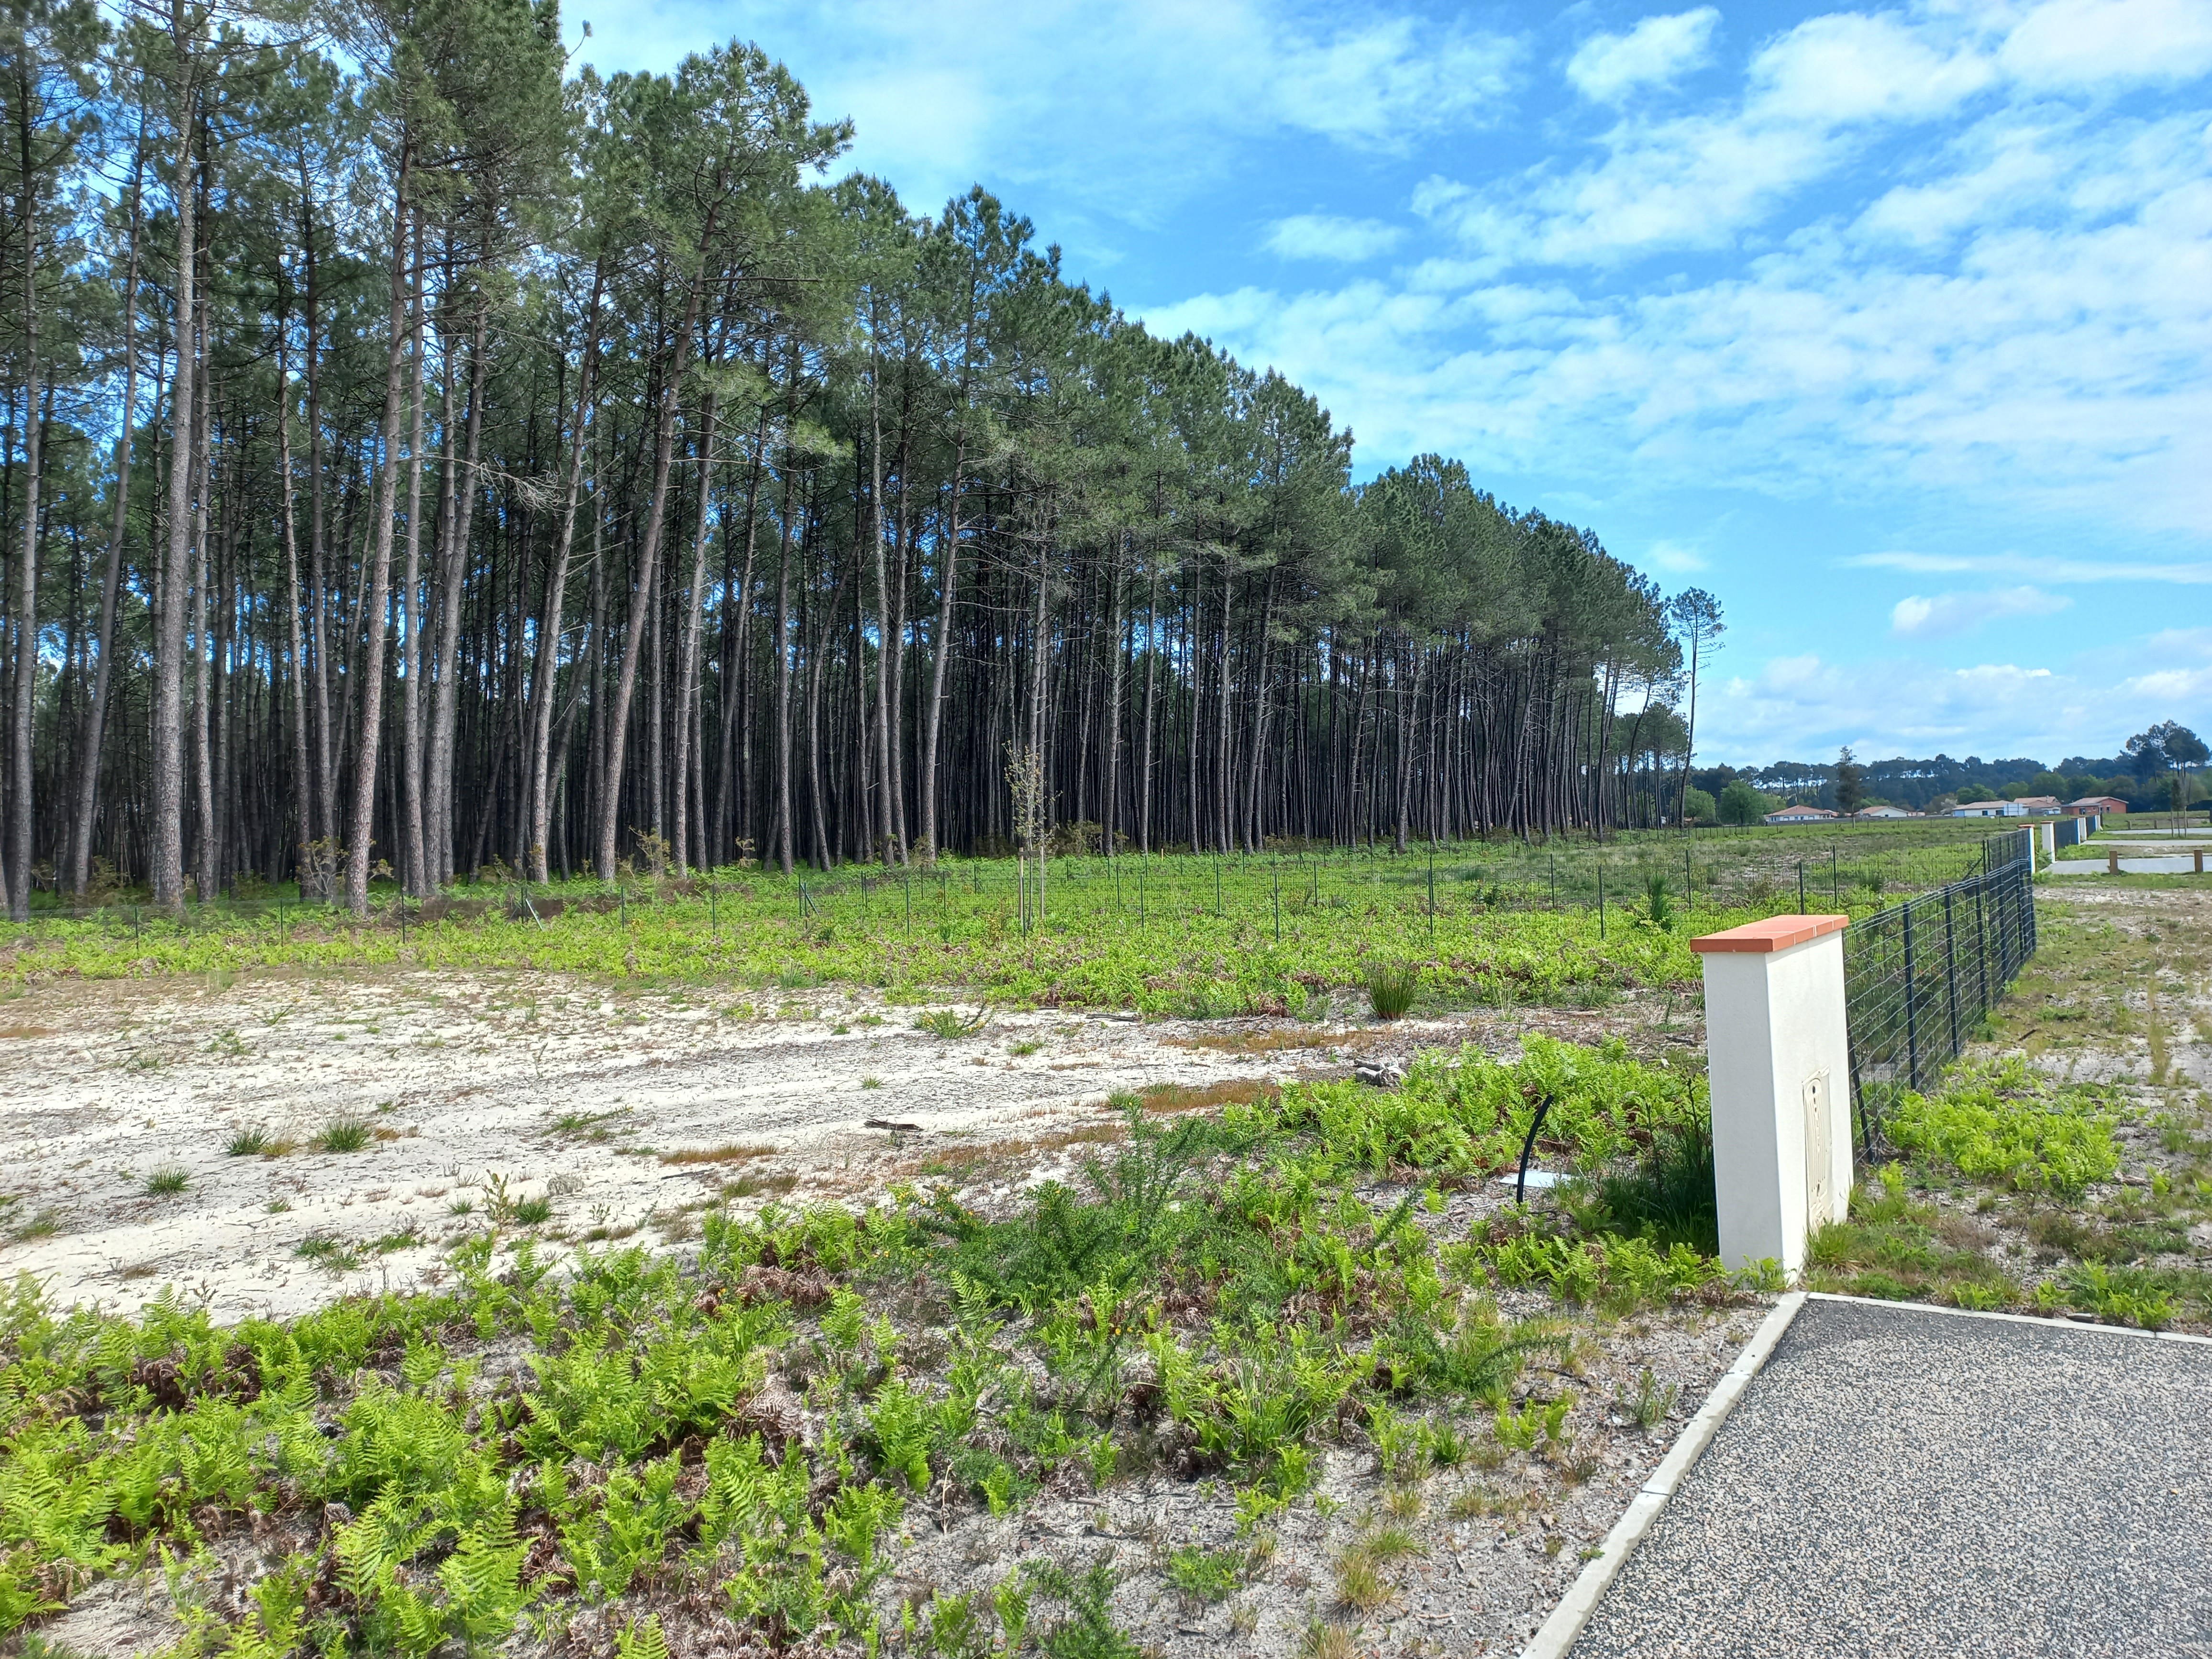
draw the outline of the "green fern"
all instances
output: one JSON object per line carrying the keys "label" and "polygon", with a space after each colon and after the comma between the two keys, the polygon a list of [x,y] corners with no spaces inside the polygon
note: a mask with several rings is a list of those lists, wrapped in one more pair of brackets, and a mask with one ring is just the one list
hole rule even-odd
{"label": "green fern", "polygon": [[669,1659],[669,1652],[658,1614],[647,1616],[641,1623],[635,1621],[617,1636],[617,1659]]}

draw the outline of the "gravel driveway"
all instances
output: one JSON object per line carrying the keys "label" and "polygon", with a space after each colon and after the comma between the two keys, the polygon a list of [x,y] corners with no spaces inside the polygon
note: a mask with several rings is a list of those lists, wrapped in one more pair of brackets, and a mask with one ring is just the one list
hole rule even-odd
{"label": "gravel driveway", "polygon": [[1571,1651],[1578,1659],[1669,1655],[1727,1656],[2212,1656],[2212,1343],[2033,1321],[1971,1316],[1894,1304],[1809,1299],[1702,1458],[1626,1563]]}

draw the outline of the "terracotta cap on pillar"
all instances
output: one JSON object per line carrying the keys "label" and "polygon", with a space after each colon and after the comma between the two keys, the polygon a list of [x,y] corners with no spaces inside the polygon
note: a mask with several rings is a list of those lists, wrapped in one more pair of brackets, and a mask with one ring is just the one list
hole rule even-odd
{"label": "terracotta cap on pillar", "polygon": [[1848,927],[1849,916],[1838,915],[1784,915],[1691,939],[1690,947],[1696,952],[1777,952]]}

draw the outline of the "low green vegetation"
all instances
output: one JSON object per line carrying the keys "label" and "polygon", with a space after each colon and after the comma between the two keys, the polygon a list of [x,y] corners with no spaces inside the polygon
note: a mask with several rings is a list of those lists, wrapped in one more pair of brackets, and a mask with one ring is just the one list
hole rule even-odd
{"label": "low green vegetation", "polygon": [[[1340,1574],[1347,1607],[1386,1601],[1425,1470],[1522,1456],[1572,1480],[1579,1391],[1561,1382],[1572,1328],[1500,1312],[1500,1285],[1548,1284],[1565,1299],[1625,1310],[1735,1291],[1690,1246],[1603,1230],[1602,1206],[1511,1213],[1469,1237],[1441,1225],[1449,1190],[1510,1167],[1539,1101],[1554,1101],[1540,1145],[1548,1160],[1593,1172],[1659,1158],[1705,1110],[1698,1077],[1534,1037],[1510,1064],[1470,1053],[1425,1058],[1400,1091],[1330,1083],[1164,1120],[1129,1103],[1118,1148],[1000,1213],[968,1207],[948,1188],[901,1188],[877,1208],[700,1212],[696,1255],[586,1249],[556,1276],[529,1240],[495,1224],[452,1248],[438,1293],[352,1298],[297,1320],[216,1327],[189,1300],[167,1291],[136,1319],[48,1309],[27,1279],[0,1310],[0,1632],[37,1622],[100,1578],[140,1565],[165,1571],[196,1654],[489,1652],[518,1628],[550,1633],[582,1607],[607,1607],[624,1654],[665,1650],[656,1615],[678,1597],[702,1598],[767,1652],[847,1640],[876,1652],[1136,1655],[1111,1613],[1116,1570],[1031,1557],[983,1593],[917,1601],[893,1595],[889,1575],[921,1496],[993,1515],[1146,1474],[1214,1484],[1243,1541],[1168,1553],[1166,1587],[1203,1604],[1267,1571],[1276,1517],[1311,1497],[1325,1445],[1366,1447],[1389,1482],[1389,1520],[1364,1531]],[[251,1524],[266,1563],[241,1612],[222,1596],[225,1539]],[[352,1248],[313,1237],[301,1255],[341,1271],[402,1237]],[[522,1224],[524,1204],[500,1198],[499,1220]]]}
{"label": "low green vegetation", "polygon": [[374,1127],[364,1120],[340,1119],[325,1123],[307,1143],[314,1152],[327,1153],[345,1153],[361,1151],[368,1146],[374,1136]]}
{"label": "low green vegetation", "polygon": [[263,898],[191,908],[181,921],[120,903],[77,917],[41,908],[30,927],[0,934],[0,985],[50,977],[232,973],[249,966],[515,968],[675,981],[735,981],[790,989],[838,983],[872,986],[920,1000],[947,987],[974,987],[994,1001],[1125,1007],[1197,1016],[1319,1012],[1335,990],[1365,990],[1378,961],[1414,975],[1414,999],[1449,1006],[1603,1002],[1627,988],[1695,981],[1688,935],[1808,905],[1862,913],[1961,873],[1978,861],[1983,830],[1917,824],[1817,833],[1770,830],[1635,834],[1595,849],[1584,842],[1467,844],[1407,854],[1291,851],[1254,856],[1053,859],[1042,924],[1025,921],[1010,863],[961,860],[909,873],[848,866],[833,878],[726,870],[711,878],[629,879],[615,892],[581,880],[533,889],[527,909],[467,890],[404,906],[380,890],[368,919]]}
{"label": "low green vegetation", "polygon": [[1972,1310],[2077,1314],[2150,1328],[2212,1320],[2212,1263],[2190,1230],[2212,1216],[2212,1188],[2197,1137],[2172,1113],[2160,1116],[2157,1138],[2136,1136],[2138,1174],[2130,1178],[2121,1130],[2133,1115],[2117,1086],[2058,1084],[2016,1057],[1962,1062],[1936,1091],[1901,1096],[1881,1121],[1884,1134],[1905,1158],[1882,1164],[1855,1190],[1850,1220],[1820,1231],[1808,1246],[1809,1285],[1889,1299],[1934,1301]]}
{"label": "low green vegetation", "polygon": [[2110,1091],[2080,1085],[2061,1085],[2030,1071],[2023,1059],[2004,1060],[1957,1067],[1943,1089],[1933,1096],[1905,1091],[1881,1119],[1882,1132],[1900,1150],[1950,1166],[1964,1175],[2015,1190],[2078,1197],[2090,1183],[2108,1179],[2119,1165]]}

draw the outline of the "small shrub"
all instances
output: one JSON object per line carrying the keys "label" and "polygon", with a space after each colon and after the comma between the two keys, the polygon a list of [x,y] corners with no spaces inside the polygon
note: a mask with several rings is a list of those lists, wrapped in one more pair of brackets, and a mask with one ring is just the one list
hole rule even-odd
{"label": "small shrub", "polygon": [[[1359,1547],[1376,1562],[1387,1563],[1424,1553],[1419,1542],[1406,1526],[1390,1523],[1378,1528],[1368,1537]],[[1418,1514],[1418,1497],[1416,1493],[1415,1514]]]}
{"label": "small shrub", "polygon": [[1167,1573],[1170,1583],[1184,1595],[1194,1601],[1213,1602],[1224,1600],[1234,1593],[1243,1572],[1243,1556],[1232,1550],[1211,1550],[1194,1545],[1176,1549],[1170,1553]]}
{"label": "small shrub", "polygon": [[1440,1425],[1425,1431],[1425,1439],[1428,1461],[1439,1469],[1455,1468],[1465,1462],[1472,1453],[1467,1436],[1451,1421],[1448,1419]]}
{"label": "small shrub", "polygon": [[364,1121],[354,1119],[339,1119],[327,1122],[309,1142],[313,1150],[325,1153],[349,1153],[364,1149],[374,1137],[374,1127]]}
{"label": "small shrub", "polygon": [[1646,921],[1655,928],[1664,932],[1671,928],[1674,915],[1670,895],[1664,877],[1656,872],[1649,876],[1647,882],[1647,902]]}
{"label": "small shrub", "polygon": [[550,1219],[553,1213],[553,1205],[550,1197],[539,1196],[518,1200],[513,1206],[513,1218],[517,1224],[527,1226],[538,1224]]}
{"label": "small shrub", "polygon": [[1367,983],[1370,1009],[1376,1019],[1392,1020],[1403,1017],[1413,1006],[1419,990],[1419,969],[1416,965],[1407,963],[1376,964],[1370,969]]}
{"label": "small shrub", "polygon": [[317,1234],[310,1234],[295,1247],[295,1254],[332,1273],[347,1272],[359,1265],[359,1258],[356,1253],[342,1241]]}
{"label": "small shrub", "polygon": [[980,1012],[972,1017],[963,1015],[956,1009],[932,1009],[925,1012],[915,1019],[914,1029],[944,1040],[954,1040],[974,1036],[981,1031],[988,1021],[988,1013]]}
{"label": "small shrub", "polygon": [[1646,1367],[1641,1373],[1635,1395],[1623,1398],[1622,1403],[1639,1426],[1650,1430],[1666,1418],[1672,1409],[1679,1392],[1679,1385],[1673,1383],[1659,1384],[1651,1370]]}
{"label": "small shrub", "polygon": [[1709,1124],[1701,1119],[1661,1127],[1654,1132],[1650,1146],[1629,1171],[1604,1177],[1596,1185],[1604,1229],[1647,1239],[1664,1247],[1684,1243],[1705,1256],[1718,1253],[1717,1194],[1713,1148]]}
{"label": "small shrub", "polygon": [[1365,1547],[1356,1546],[1341,1553],[1336,1563],[1334,1576],[1336,1603],[1354,1612],[1371,1613],[1388,1604],[1395,1590],[1376,1559]]}
{"label": "small shrub", "polygon": [[174,1195],[185,1190],[190,1180],[189,1171],[181,1167],[169,1166],[155,1171],[146,1182],[146,1191],[150,1195],[158,1196]]}

